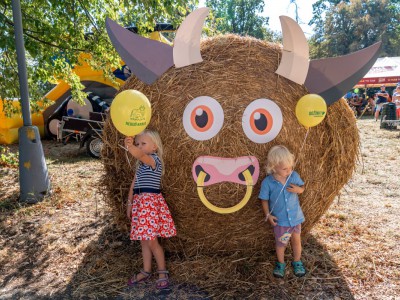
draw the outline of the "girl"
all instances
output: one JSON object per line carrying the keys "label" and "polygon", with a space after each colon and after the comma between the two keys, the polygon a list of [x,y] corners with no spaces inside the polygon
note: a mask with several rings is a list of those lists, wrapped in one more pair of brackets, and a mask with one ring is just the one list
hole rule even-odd
{"label": "girl", "polygon": [[289,240],[292,247],[294,260],[292,266],[294,270],[294,274],[298,277],[304,276],[306,271],[301,260],[301,224],[305,219],[299,204],[298,194],[301,194],[304,190],[304,183],[297,172],[293,171],[294,161],[294,156],[285,146],[273,146],[268,153],[266,170],[268,175],[262,182],[259,197],[262,201],[262,207],[266,217],[265,220],[269,222],[273,227],[275,238],[277,260],[273,274],[276,277],[283,278],[285,273],[284,253]]}
{"label": "girl", "polygon": [[130,286],[148,281],[151,275],[151,270],[152,258],[154,255],[157,265],[159,278],[156,284],[157,289],[166,289],[169,285],[168,273],[166,267],[164,252],[156,237],[161,237],[168,238],[176,235],[176,229],[167,205],[160,191],[161,182],[161,178],[163,174],[163,165],[162,156],[163,152],[161,140],[159,135],[156,131],[146,130],[135,137],[129,137],[125,138],[125,146],[128,152],[137,159],[136,173],[130,187],[127,205],[127,215],[131,222],[130,240],[140,240],[142,250],[143,268],[140,272],[129,279],[128,284]]}

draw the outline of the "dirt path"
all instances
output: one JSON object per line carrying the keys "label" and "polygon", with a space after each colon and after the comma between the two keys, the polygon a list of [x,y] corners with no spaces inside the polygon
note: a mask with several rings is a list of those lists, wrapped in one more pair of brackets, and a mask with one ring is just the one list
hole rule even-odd
{"label": "dirt path", "polygon": [[218,299],[400,299],[400,250],[396,242],[400,241],[400,178],[397,174],[400,166],[400,131],[388,131],[379,129],[379,124],[371,119],[363,119],[358,122],[361,138],[361,159],[357,173],[345,188],[342,194],[312,231],[304,244],[304,260],[310,273],[304,278],[298,280],[289,271],[286,280],[276,280],[271,275],[274,258],[273,253],[255,253],[253,257],[241,257],[239,253],[228,257],[182,257],[173,253],[166,253],[173,279],[172,289],[161,292],[154,291],[154,282],[134,289],[126,289],[126,280],[132,272],[140,267],[138,244],[130,242],[126,234],[117,230],[111,222],[111,218],[99,195],[96,184],[102,173],[101,162],[89,158],[76,144],[64,145],[49,141],[42,142],[54,192],[50,198],[33,206],[20,206],[17,201],[19,190],[17,169],[3,167],[0,172],[0,299]]}

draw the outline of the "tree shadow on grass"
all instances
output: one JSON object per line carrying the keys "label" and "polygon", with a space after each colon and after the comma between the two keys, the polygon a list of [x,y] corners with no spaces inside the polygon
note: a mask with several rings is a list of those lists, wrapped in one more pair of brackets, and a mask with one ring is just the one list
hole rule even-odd
{"label": "tree shadow on grass", "polygon": [[[155,289],[155,275],[148,283],[129,288],[126,283],[128,278],[141,268],[141,258],[139,242],[130,242],[127,236],[111,225],[106,225],[97,240],[93,241],[82,251],[84,256],[74,274],[68,277],[69,284],[51,294],[43,294],[44,299],[186,299],[332,299],[336,297],[344,299],[354,299],[352,293],[338,267],[324,248],[313,236],[309,236],[304,246],[303,258],[309,274],[302,278],[298,278],[293,275],[291,268],[287,269],[285,279],[277,279],[272,276],[272,271],[275,260],[274,252],[266,253],[256,253],[251,257],[244,257],[239,253],[224,256],[216,255],[212,256],[200,255],[192,257],[186,257],[182,254],[172,253],[166,253],[168,267],[171,273],[171,285],[169,289],[161,291]],[[40,270],[45,268],[41,264],[48,264],[44,255],[41,260],[29,266],[39,268],[36,274],[20,269],[28,283],[37,279],[37,276],[45,276]],[[17,296],[25,296],[34,295],[37,290],[29,290]],[[287,251],[287,261],[291,261],[291,251]],[[7,277],[21,276],[17,271]],[[25,253],[28,258],[35,253]]]}
{"label": "tree shadow on grass", "polygon": [[[108,221],[113,217],[104,212],[102,216],[95,216],[85,208],[79,211],[75,206],[63,208],[53,215],[45,219],[40,214],[30,217],[28,222],[7,218],[0,223],[0,299],[189,299],[333,299],[337,297],[344,299],[353,299],[351,292],[340,270],[322,244],[310,234],[304,243],[303,260],[308,271],[304,278],[296,278],[289,266],[284,279],[276,279],[271,275],[275,261],[274,251],[267,253],[255,250],[251,255],[238,253],[226,255],[217,254],[188,256],[181,253],[166,252],[167,265],[171,275],[171,284],[169,289],[160,291],[155,288],[156,275],[146,284],[128,288],[127,279],[142,268],[141,255],[139,242],[131,242],[127,233],[122,232]],[[291,252],[288,249],[286,261],[292,261]],[[174,243],[181,242],[176,239]]]}
{"label": "tree shadow on grass", "polygon": [[[30,216],[29,221],[21,221],[11,218],[3,219],[0,225],[0,299],[54,299],[53,294],[57,294],[61,287],[63,291],[69,277],[73,276],[74,272],[80,268],[79,264],[80,248],[84,249],[81,244],[94,235],[99,227],[105,227],[105,221],[83,221],[75,230],[73,234],[68,233],[69,229],[61,218],[47,219],[42,223],[42,216]],[[67,289],[60,299],[69,299]]]}
{"label": "tree shadow on grass", "polygon": [[[275,252],[265,253],[256,250],[251,256],[238,253],[227,255],[205,255],[187,256],[177,253],[166,253],[168,269],[171,273],[171,288],[164,291],[156,291],[155,286],[156,275],[148,284],[129,288],[126,284],[129,277],[141,268],[141,255],[139,242],[131,242],[127,235],[108,223],[112,216],[88,217],[87,213],[71,222],[71,215],[67,214],[62,218],[66,210],[75,208],[64,207],[53,217],[42,219],[41,215],[29,217],[28,221],[13,217],[1,218],[0,227],[0,299],[184,299],[333,299],[337,297],[344,299],[353,299],[352,294],[337,265],[314,236],[309,236],[304,245],[303,260],[309,272],[304,278],[295,278],[290,267],[287,271],[285,279],[276,279],[271,275],[275,259]],[[291,262],[291,251],[287,251],[286,261]]]}

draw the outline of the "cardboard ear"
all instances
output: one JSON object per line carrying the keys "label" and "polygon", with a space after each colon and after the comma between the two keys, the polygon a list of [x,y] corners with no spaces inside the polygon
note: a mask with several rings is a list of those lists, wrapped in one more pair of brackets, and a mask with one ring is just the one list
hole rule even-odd
{"label": "cardboard ear", "polygon": [[340,99],[345,93],[356,85],[372,67],[379,55],[382,43],[378,42],[364,49],[358,51],[351,54],[338,57],[315,60],[310,61],[310,66],[305,83],[306,88],[312,93],[317,94],[324,98],[327,104],[330,105]]}

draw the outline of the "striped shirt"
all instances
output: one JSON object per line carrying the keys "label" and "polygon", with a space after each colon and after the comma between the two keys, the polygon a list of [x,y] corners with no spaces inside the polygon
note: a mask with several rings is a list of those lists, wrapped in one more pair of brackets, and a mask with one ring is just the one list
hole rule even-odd
{"label": "striped shirt", "polygon": [[155,169],[148,165],[141,163],[140,164],[137,170],[134,185],[135,190],[145,189],[149,189],[160,190],[161,184],[162,169],[163,167],[160,158],[154,153],[150,155],[152,156],[155,162]]}

